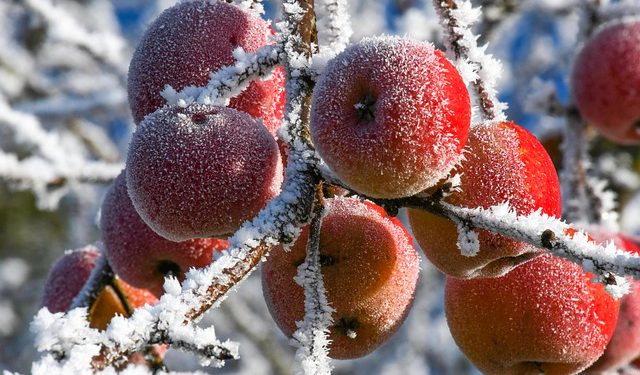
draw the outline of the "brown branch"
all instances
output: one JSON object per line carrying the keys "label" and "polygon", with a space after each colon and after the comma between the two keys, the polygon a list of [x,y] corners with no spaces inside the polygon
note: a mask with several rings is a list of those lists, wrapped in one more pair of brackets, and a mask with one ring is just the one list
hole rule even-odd
{"label": "brown branch", "polygon": [[[434,7],[440,15],[443,28],[445,28],[449,44],[448,48],[453,52],[456,60],[469,59],[469,51],[468,47],[462,44],[463,34],[455,29],[460,27],[456,18],[452,12],[459,8],[455,0],[433,0]],[[495,104],[491,98],[485,83],[479,78],[471,83],[478,97],[480,108],[484,117],[488,120],[495,119],[498,115]],[[482,69],[481,64],[477,61],[468,61],[474,65],[478,71]]]}
{"label": "brown branch", "polygon": [[198,318],[210,308],[232,288],[245,278],[251,270],[255,268],[263,257],[266,256],[271,249],[271,246],[263,245],[259,245],[251,252],[249,257],[242,262],[238,262],[234,268],[229,269],[222,271],[231,281],[227,284],[213,284],[207,289],[206,298],[203,298],[202,303],[195,309],[193,309],[185,315],[185,319],[183,323],[186,324]]}

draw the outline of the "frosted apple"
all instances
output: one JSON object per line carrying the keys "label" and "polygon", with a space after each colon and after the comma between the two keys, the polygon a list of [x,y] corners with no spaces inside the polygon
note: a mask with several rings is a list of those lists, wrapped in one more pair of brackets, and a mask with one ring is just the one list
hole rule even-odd
{"label": "frosted apple", "polygon": [[575,60],[571,78],[571,89],[576,104],[582,116],[604,136],[618,143],[633,144],[640,144],[640,94],[638,90],[640,84],[640,18],[631,18],[612,22],[598,30],[592,38],[586,42]]}
{"label": "frosted apple", "polygon": [[46,307],[52,312],[63,312],[67,310],[75,297],[80,291],[89,277],[92,270],[95,266],[99,253],[99,249],[94,245],[88,245],[80,249],[66,252],[53,266],[48,275],[44,291],[42,302],[42,306]]}
{"label": "frosted apple", "polygon": [[[499,124],[474,127],[469,134],[464,161],[454,170],[461,175],[460,190],[445,198],[447,202],[464,207],[487,207],[507,202],[520,214],[528,214],[538,209],[551,216],[560,216],[561,210],[560,188],[555,168],[544,148],[530,132],[511,122],[504,122]],[[449,275],[462,278],[499,276],[538,255],[540,250],[530,245],[479,229],[480,251],[474,256],[464,256],[457,246],[457,229],[453,222],[422,210],[412,209],[408,211],[410,224],[415,237],[430,261],[438,268]]]}
{"label": "frosted apple", "polygon": [[394,198],[410,196],[435,184],[447,174],[460,157],[467,138],[470,120],[470,102],[465,84],[455,68],[443,55],[430,44],[396,37],[365,38],[349,47],[330,62],[315,87],[312,100],[311,125],[312,140],[323,159],[342,181],[360,193],[377,198]]}
{"label": "frosted apple", "polygon": [[222,239],[210,238],[189,240],[181,242],[174,242],[161,237],[145,224],[136,211],[128,195],[126,185],[126,171],[123,171],[116,179],[104,198],[102,205],[100,224],[105,245],[107,259],[117,274],[125,281],[137,287],[150,289],[158,296],[163,293],[164,277],[169,274],[181,279],[189,268],[199,268],[209,265],[212,260],[213,252],[225,249],[228,241]]}
{"label": "frosted apple", "polygon": [[188,239],[230,235],[236,231],[244,221],[251,219],[274,197],[279,193],[283,177],[281,158],[275,139],[260,123],[247,114],[230,108],[196,104],[185,107],[165,107],[148,116],[138,127],[131,140],[127,162],[127,185],[129,194],[136,210],[147,225],[160,235],[172,241],[183,241]]}
{"label": "frosted apple", "polygon": [[[329,355],[334,358],[353,358],[363,356],[377,348],[395,332],[403,321],[412,303],[419,272],[419,257],[412,245],[411,238],[399,221],[386,215],[383,209],[369,202],[363,202],[356,198],[337,197],[326,201],[328,212],[322,223],[320,238],[320,254],[323,278],[329,303],[335,310],[329,336],[331,341]],[[296,322],[304,318],[304,289],[294,281],[298,267],[305,259],[309,228],[305,226],[299,238],[287,253],[281,246],[275,247],[262,267],[263,292],[271,315],[286,335],[291,336],[297,328]]]}
{"label": "frosted apple", "polygon": [[[268,23],[259,17],[223,1],[185,1],[165,10],[148,28],[135,51],[129,68],[128,79],[128,91],[129,101],[135,122],[139,123],[146,116],[166,103],[159,93],[168,85],[179,91],[187,86],[204,86],[209,80],[209,75],[223,67],[234,64],[233,50],[239,47],[248,52],[252,52],[267,44],[272,33]],[[284,103],[284,74],[282,69],[278,67],[269,79],[253,81],[243,93],[231,100],[230,106],[262,120],[273,135],[281,123]]]}
{"label": "frosted apple", "polygon": [[587,274],[576,264],[544,253],[535,259],[516,268],[504,276],[495,278],[460,279],[447,277],[445,287],[445,312],[450,330],[458,346],[477,368],[485,374],[507,375],[532,374],[576,374],[590,365],[602,354],[614,331],[618,317],[619,303],[605,291],[603,285],[591,283],[591,275]]}
{"label": "frosted apple", "polygon": [[[584,372],[588,374],[599,374],[606,371],[615,370],[627,364],[640,355],[640,281],[633,282],[631,292],[623,297],[621,301],[620,311],[616,328],[610,341],[603,355],[590,367]],[[623,234],[617,234],[598,231],[589,231],[596,241],[601,242],[613,241],[617,248],[627,251],[634,254],[640,254],[640,249],[632,241],[629,237]]]}

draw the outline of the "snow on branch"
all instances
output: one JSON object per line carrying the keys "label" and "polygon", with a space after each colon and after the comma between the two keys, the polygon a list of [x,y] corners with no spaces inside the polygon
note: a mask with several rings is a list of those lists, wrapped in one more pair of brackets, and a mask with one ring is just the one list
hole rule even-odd
{"label": "snow on branch", "polygon": [[6,181],[16,189],[25,190],[31,190],[37,195],[39,208],[52,209],[56,207],[60,198],[66,193],[67,187],[75,183],[104,183],[112,181],[120,172],[123,167],[122,163],[113,163],[96,160],[90,160],[79,152],[70,152],[69,148],[63,146],[59,133],[49,132],[44,129],[37,117],[30,114],[14,110],[0,96],[0,132],[5,139],[29,149],[33,155],[21,159],[17,155],[0,150],[0,180]]}
{"label": "snow on branch", "polygon": [[236,64],[225,67],[210,75],[209,81],[205,87],[188,86],[178,92],[172,87],[167,85],[161,94],[170,105],[176,105],[184,107],[195,102],[203,104],[228,105],[229,99],[240,94],[255,79],[268,77],[282,61],[284,57],[281,46],[279,44],[263,46],[254,53],[246,53],[240,46],[233,51]]}
{"label": "snow on branch", "polygon": [[226,0],[226,2],[234,4],[242,9],[250,11],[259,16],[264,14],[264,7],[261,0]]}
{"label": "snow on branch", "polygon": [[603,23],[604,22],[615,19],[637,15],[640,15],[640,3],[634,0],[626,0],[628,1],[610,2],[599,7],[597,11],[597,15]]}
{"label": "snow on branch", "polygon": [[351,26],[348,10],[348,5],[346,0],[320,0],[318,5],[315,7],[318,20],[318,36],[320,43],[320,49],[322,53],[324,48],[328,48],[335,55],[340,52],[346,47],[353,32]]}
{"label": "snow on branch", "polygon": [[77,22],[68,12],[52,3],[48,0],[23,0],[24,5],[37,14],[47,23],[47,36],[54,41],[76,45],[86,51],[97,60],[106,64],[117,73],[124,75],[127,66],[126,43],[119,35],[106,32],[93,32],[88,30]]}
{"label": "snow on branch", "polygon": [[305,304],[305,315],[303,321],[298,323],[298,329],[293,333],[292,344],[297,347],[296,358],[302,366],[297,373],[301,375],[326,375],[331,373],[332,366],[328,354],[329,339],[328,338],[329,328],[332,323],[333,308],[329,305],[321,271],[320,248],[320,234],[322,219],[325,213],[322,184],[319,184],[316,189],[316,197],[309,230],[309,237],[305,261],[298,268],[298,272],[295,281],[304,288]]}
{"label": "snow on branch", "polygon": [[466,221],[478,229],[485,229],[547,250],[555,255],[569,260],[582,266],[585,271],[597,274],[598,281],[606,285],[608,291],[614,296],[619,297],[628,292],[629,284],[622,276],[631,276],[640,280],[640,257],[616,248],[612,241],[605,245],[599,245],[589,239],[588,234],[556,218],[544,214],[539,210],[527,215],[518,215],[507,203],[490,207],[486,209],[457,207],[443,202],[441,208],[444,215],[448,217]]}
{"label": "snow on branch", "polygon": [[100,91],[85,97],[70,96],[50,97],[39,99],[24,103],[17,104],[14,108],[19,111],[26,112],[38,116],[46,118],[66,118],[72,116],[85,116],[100,111],[111,111],[119,108],[128,109],[128,103],[126,93],[122,90],[108,90],[106,91]]}
{"label": "snow on branch", "polygon": [[[507,203],[484,208],[473,208],[459,207],[442,201],[442,198],[451,187],[447,184],[429,197],[412,197],[390,200],[374,199],[368,198],[392,212],[400,207],[422,209],[434,214],[445,217],[457,223],[464,223],[464,231],[475,229],[483,229],[545,249],[557,256],[567,259],[582,266],[585,271],[593,273],[598,277],[598,281],[606,285],[608,291],[615,296],[620,296],[628,292],[629,284],[622,276],[631,276],[640,280],[640,257],[616,248],[612,242],[605,245],[599,245],[589,239],[588,234],[557,218],[544,214],[539,210],[527,215],[520,215]],[[468,252],[473,253],[471,248]]]}
{"label": "snow on branch", "polygon": [[101,161],[93,161],[76,158],[70,159],[63,162],[49,160],[37,156],[33,156],[20,160],[16,155],[6,153],[0,149],[0,179],[8,182],[11,187],[17,190],[32,190],[37,198],[38,208],[47,210],[56,209],[60,199],[68,192],[68,187],[75,183],[107,183],[113,180],[119,174],[123,167],[121,163],[109,163]]}
{"label": "snow on branch", "polygon": [[[473,7],[470,1],[466,0],[458,2],[454,0],[433,0],[434,7],[439,15],[441,24],[445,33],[445,40],[448,56],[455,64],[467,85],[472,87],[475,94],[474,117],[473,123],[479,123],[483,120],[491,120],[502,121],[506,119],[504,111],[507,107],[506,103],[502,103],[498,100],[495,86],[502,69],[500,62],[485,52],[488,46],[477,46],[477,37],[471,30],[472,25],[477,22],[481,15],[480,9]],[[476,105],[480,108],[480,113],[475,109]]]}
{"label": "snow on branch", "polygon": [[[294,58],[294,62],[287,60],[289,87],[306,89],[289,92],[283,129],[290,149],[289,163],[280,195],[274,199],[250,222],[245,222],[229,241],[229,248],[209,266],[200,270],[193,269],[188,272],[182,285],[172,277],[165,280],[165,293],[157,304],[138,308],[129,318],[115,317],[104,332],[88,329],[80,322],[78,315],[86,321],[86,309],[75,309],[65,314],[55,315],[56,326],[71,325],[88,330],[82,342],[78,342],[78,337],[60,336],[50,323],[53,315],[45,310],[38,314],[33,323],[39,342],[38,350],[55,351],[59,369],[68,366],[90,366],[90,370],[104,370],[151,344],[166,343],[178,348],[194,351],[215,365],[222,365],[225,359],[238,357],[235,344],[219,342],[215,337],[213,328],[201,330],[193,325],[204,312],[220,303],[231,289],[246,278],[274,245],[280,243],[287,245],[293,242],[299,234],[301,226],[309,220],[316,185],[320,179],[316,168],[318,160],[308,138],[309,105],[313,80],[304,74],[308,69],[298,70],[300,61],[310,61],[311,43],[315,38],[312,2],[303,1],[299,3],[290,1],[285,3],[294,13],[288,12],[285,18],[287,58]],[[50,354],[43,357],[38,366],[55,358]],[[74,354],[84,351],[92,361]],[[305,59],[299,59],[300,55],[309,53]]]}

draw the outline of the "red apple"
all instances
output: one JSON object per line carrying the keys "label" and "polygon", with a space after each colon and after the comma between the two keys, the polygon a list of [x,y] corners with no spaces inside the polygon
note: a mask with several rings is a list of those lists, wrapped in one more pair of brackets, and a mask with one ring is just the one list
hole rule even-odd
{"label": "red apple", "polygon": [[[327,200],[327,213],[323,220],[320,236],[320,258],[324,283],[329,303],[335,310],[328,337],[331,341],[329,355],[333,358],[354,358],[368,354],[388,339],[399,327],[409,310],[413,299],[419,272],[419,257],[414,249],[409,235],[397,219],[388,216],[383,209],[369,202],[353,198],[337,197]],[[275,247],[262,267],[263,292],[271,315],[286,335],[291,336],[297,329],[296,322],[304,318],[304,289],[294,281],[298,266],[304,262],[309,228],[305,227],[301,235],[289,251],[285,251],[281,246]]]}
{"label": "red apple", "polygon": [[637,91],[640,85],[640,20],[636,18],[615,21],[601,28],[591,39],[586,42],[575,61],[571,78],[571,89],[576,104],[582,116],[604,136],[618,143],[633,144],[640,144],[640,96]]}
{"label": "red apple", "polygon": [[502,277],[490,278],[462,279],[447,276],[445,288],[445,311],[450,330],[456,342],[462,351],[480,371],[486,374],[506,375],[511,374],[576,374],[590,365],[602,354],[614,331],[618,315],[619,303],[605,291],[603,285],[590,282],[592,275],[583,272],[580,266],[546,253],[516,268]]}
{"label": "red apple", "polygon": [[[520,214],[528,214],[538,209],[551,216],[560,216],[561,210],[560,188],[557,175],[552,162],[544,148],[530,132],[511,122],[504,122],[493,125],[472,127],[466,147],[465,159],[454,171],[461,174],[460,190],[445,198],[447,202],[464,207],[487,207],[507,202]],[[503,275],[515,267],[539,255],[540,250],[530,245],[479,229],[480,252],[473,256],[463,256],[457,245],[457,230],[455,224],[449,220],[421,210],[411,209],[408,213],[411,227],[415,237],[430,261],[443,272],[459,278],[492,277]]]}
{"label": "red apple", "polygon": [[47,307],[52,313],[61,312],[65,312],[70,306],[73,300],[80,291],[89,277],[92,270],[95,266],[99,253],[99,249],[94,245],[88,245],[80,249],[66,252],[53,266],[49,273],[45,286],[42,302],[42,306]]}
{"label": "red apple", "polygon": [[184,278],[184,273],[191,267],[197,268],[207,266],[212,262],[213,252],[225,249],[228,245],[226,240],[211,238],[189,240],[181,242],[174,242],[161,237],[145,224],[136,211],[128,195],[126,185],[126,171],[123,171],[116,179],[106,195],[102,204],[100,224],[105,245],[107,259],[117,274],[126,282],[137,287],[149,289],[157,296],[163,293],[164,277],[169,273],[180,279]]}
{"label": "red apple", "polygon": [[[585,372],[589,374],[599,374],[606,371],[615,370],[627,364],[635,358],[640,356],[640,281],[633,282],[631,292],[623,297],[621,301],[620,312],[616,328],[610,341],[603,355],[590,367]],[[590,231],[589,233],[599,242],[606,242],[612,240],[617,247],[634,254],[640,254],[640,250],[626,235],[620,234],[609,233],[605,231]]]}
{"label": "red apple", "polygon": [[470,121],[470,102],[466,86],[454,66],[430,44],[396,37],[378,37],[364,39],[348,48],[330,61],[314,89],[310,124],[313,142],[322,158],[341,180],[358,192],[377,198],[394,198],[410,196],[435,184],[448,173],[460,157],[467,138]]}
{"label": "red apple", "polygon": [[177,107],[165,107],[148,116],[138,127],[131,140],[127,162],[127,185],[129,194],[136,210],[147,225],[160,235],[172,241],[183,241],[189,239],[230,235],[237,230],[244,221],[251,219],[274,197],[279,193],[283,178],[282,165],[276,141],[261,124],[245,113],[224,107],[194,104],[185,108]]}
{"label": "red apple", "polygon": [[[94,245],[88,245],[83,248],[74,251],[68,252],[55,263],[49,274],[45,287],[42,304],[52,312],[63,312],[69,309],[73,300],[80,291],[88,279],[99,255],[99,249]],[[111,286],[107,286],[101,291],[89,310],[90,327],[104,330],[115,314],[128,315],[127,309],[123,303],[128,303],[130,308],[134,309],[149,303],[155,303],[158,299],[148,290],[132,287],[117,277],[114,281],[121,293],[120,296]]]}
{"label": "red apple", "polygon": [[[128,92],[131,109],[136,123],[140,122],[146,116],[166,103],[159,93],[168,85],[179,91],[188,85],[205,86],[209,80],[209,75],[223,67],[234,64],[233,50],[240,47],[249,53],[268,43],[272,33],[268,23],[259,17],[223,1],[183,1],[166,10],[150,25],[141,40],[133,56],[128,75]],[[253,81],[242,94],[231,100],[230,106],[262,120],[273,135],[282,121],[284,101],[284,74],[282,69],[278,67],[269,79]]]}

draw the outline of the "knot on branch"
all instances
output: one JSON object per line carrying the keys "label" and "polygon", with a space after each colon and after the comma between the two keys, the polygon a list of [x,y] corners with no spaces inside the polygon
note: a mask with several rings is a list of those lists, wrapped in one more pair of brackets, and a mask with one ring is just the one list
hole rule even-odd
{"label": "knot on branch", "polygon": [[541,243],[544,248],[549,249],[553,249],[557,241],[557,236],[552,230],[548,229],[544,231],[543,231],[541,235]]}

